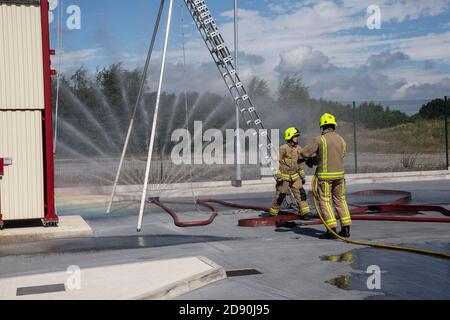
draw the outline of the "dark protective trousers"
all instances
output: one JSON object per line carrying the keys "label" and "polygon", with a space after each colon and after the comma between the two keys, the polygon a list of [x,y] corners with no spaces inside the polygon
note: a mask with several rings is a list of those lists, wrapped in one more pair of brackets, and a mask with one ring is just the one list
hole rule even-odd
{"label": "dark protective trousers", "polygon": [[299,209],[299,214],[302,216],[310,212],[310,208],[307,202],[307,195],[305,191],[303,185],[302,180],[303,179],[299,178],[294,181],[281,181],[277,182],[276,187],[276,191],[275,195],[270,212],[270,214],[274,216],[278,215],[281,206],[290,189],[291,189],[295,199],[297,206]]}
{"label": "dark protective trousers", "polygon": [[352,224],[351,217],[346,199],[345,190],[345,182],[344,178],[339,180],[316,180],[316,185],[312,187],[317,189],[317,203],[326,224],[331,228],[337,228],[337,221],[333,207],[333,203],[340,218],[341,226],[351,226]]}

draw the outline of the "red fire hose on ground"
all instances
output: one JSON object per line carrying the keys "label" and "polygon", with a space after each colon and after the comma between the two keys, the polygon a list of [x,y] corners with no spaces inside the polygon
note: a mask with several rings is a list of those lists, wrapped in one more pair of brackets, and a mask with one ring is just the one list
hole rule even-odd
{"label": "red fire hose on ground", "polygon": [[[372,221],[386,221],[419,222],[450,223],[450,211],[440,206],[422,205],[407,205],[412,199],[412,194],[409,192],[393,190],[367,190],[349,194],[353,196],[393,196],[398,195],[398,198],[387,204],[366,204],[362,205],[349,203],[349,207],[354,207],[350,212],[353,220]],[[218,215],[216,208],[212,204],[217,204],[231,208],[260,211],[268,213],[270,209],[262,206],[240,204],[216,199],[198,199],[197,204],[211,210],[211,216],[205,220],[185,222],[181,222],[176,212],[164,204],[158,199],[154,199],[148,202],[161,208],[169,214],[173,219],[176,226],[181,227],[193,227],[210,225]],[[274,226],[279,222],[283,222],[299,220],[299,215],[294,214],[290,211],[282,210],[278,216],[274,217],[270,216],[239,220],[238,225],[242,227],[261,227]],[[436,256],[450,258],[450,255],[433,251],[387,245],[374,244],[363,242],[349,240],[341,237],[335,234],[341,240],[349,243],[387,249],[405,251]],[[323,224],[323,220],[319,211],[318,212],[320,219],[309,221],[302,221],[300,225],[316,225]],[[446,217],[417,217],[417,215],[422,215],[426,212],[438,212]],[[313,193],[314,201],[317,194]],[[315,202],[316,210],[319,209]]]}
{"label": "red fire hose on ground", "polygon": [[[348,205],[354,208],[350,211],[353,220],[372,221],[391,221],[414,222],[427,222],[450,223],[450,211],[440,206],[422,205],[405,205],[412,200],[412,194],[408,192],[392,190],[368,190],[349,194],[352,196],[377,196],[384,195],[389,196],[398,195],[399,197],[388,204],[365,205],[351,204]],[[153,200],[149,202],[158,206],[168,213],[173,219],[177,227],[190,227],[205,226],[213,223],[218,214],[217,209],[210,204],[217,204],[232,208],[265,212],[269,212],[270,208],[254,205],[247,205],[215,199],[198,199],[197,204],[210,209],[211,215],[208,219],[199,221],[181,222],[176,212],[164,204],[159,200]],[[299,219],[299,216],[287,210],[281,210],[279,216],[275,217],[271,216],[239,220],[239,226],[244,227],[260,227],[275,226],[278,221],[294,221]],[[423,215],[424,212],[437,212],[449,218],[429,217],[418,217],[413,215]],[[319,219],[300,223],[303,225],[317,225],[322,223]]]}

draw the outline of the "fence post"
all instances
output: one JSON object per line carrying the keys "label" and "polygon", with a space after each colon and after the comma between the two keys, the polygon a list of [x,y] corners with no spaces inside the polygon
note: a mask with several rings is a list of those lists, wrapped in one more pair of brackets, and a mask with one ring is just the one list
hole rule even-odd
{"label": "fence post", "polygon": [[161,183],[162,183],[164,176],[164,169],[163,165],[164,157],[163,151],[162,140],[160,140],[159,143],[160,161],[160,179]]}
{"label": "fence post", "polygon": [[446,95],[444,99],[445,101],[444,105],[445,123],[445,139],[446,149],[445,147],[446,153],[446,168],[449,169],[449,146],[448,127],[448,98]]}
{"label": "fence post", "polygon": [[354,138],[354,152],[355,170],[355,174],[359,173],[358,172],[358,168],[357,153],[357,140],[356,121],[356,103],[357,102],[353,101],[353,120]]}

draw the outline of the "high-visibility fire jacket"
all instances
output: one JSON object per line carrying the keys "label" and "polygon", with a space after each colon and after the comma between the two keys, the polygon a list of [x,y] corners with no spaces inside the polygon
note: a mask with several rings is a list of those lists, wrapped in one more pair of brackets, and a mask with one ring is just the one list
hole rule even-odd
{"label": "high-visibility fire jacket", "polygon": [[299,178],[305,179],[305,173],[302,159],[300,155],[302,148],[299,146],[293,146],[286,144],[281,146],[278,153],[279,159],[279,166],[276,172],[277,177],[281,178],[285,181],[295,182]]}
{"label": "high-visibility fire jacket", "polygon": [[314,139],[312,143],[301,150],[301,157],[306,158],[304,159],[310,158],[316,155],[318,159],[318,166],[316,171],[316,175],[319,180],[337,180],[344,179],[345,174],[344,161],[346,154],[346,143],[344,139],[332,129],[327,129],[321,136]]}

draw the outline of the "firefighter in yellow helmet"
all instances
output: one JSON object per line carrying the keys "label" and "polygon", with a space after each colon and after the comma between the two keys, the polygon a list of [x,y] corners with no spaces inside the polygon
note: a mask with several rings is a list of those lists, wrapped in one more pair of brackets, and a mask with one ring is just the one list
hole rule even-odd
{"label": "firefighter in yellow helmet", "polygon": [[305,220],[309,220],[313,219],[307,200],[307,195],[304,188],[305,180],[305,173],[301,159],[300,153],[302,150],[299,144],[300,131],[296,128],[290,128],[286,130],[285,135],[286,144],[280,147],[278,156],[279,158],[278,162],[279,166],[276,172],[276,193],[270,211],[271,216],[276,216],[279,214],[280,208],[290,188],[295,198],[301,219]]}
{"label": "firefighter in yellow helmet", "polygon": [[[336,233],[337,222],[333,208],[333,202],[339,216],[342,229],[338,234],[343,237],[350,237],[350,227],[352,224],[345,193],[345,181],[344,162],[346,154],[346,142],[340,135],[336,133],[337,121],[333,115],[326,113],[321,117],[320,124],[322,135],[314,139],[312,143],[304,148],[301,152],[302,159],[305,159],[308,166],[317,166],[314,182],[312,188],[317,191],[317,197],[318,207],[328,227]],[[335,237],[327,228],[327,233],[321,238],[334,239]]]}

